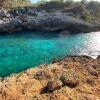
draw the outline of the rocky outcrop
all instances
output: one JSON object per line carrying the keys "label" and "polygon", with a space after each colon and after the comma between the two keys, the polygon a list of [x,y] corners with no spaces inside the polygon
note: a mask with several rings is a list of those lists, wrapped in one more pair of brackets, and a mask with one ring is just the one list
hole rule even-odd
{"label": "rocky outcrop", "polygon": [[[0,100],[100,100],[100,59],[93,59],[89,57],[85,56],[71,56],[73,57],[68,57],[61,61],[59,61],[55,63],[47,65],[41,65],[38,67],[29,69],[25,71],[18,74],[9,76],[10,77],[2,78],[0,80]],[[99,74],[98,75],[92,74],[90,73],[94,71]]]}
{"label": "rocky outcrop", "polygon": [[27,14],[19,15],[16,16],[10,15],[10,17],[4,18],[4,17],[0,19],[0,33],[10,33],[18,31],[29,30],[34,30],[49,31],[61,31],[66,30],[71,33],[87,32],[100,31],[100,25],[95,25],[84,21],[79,19],[77,19],[67,15],[67,13],[60,13],[62,12],[56,13],[47,13],[43,14],[39,12],[37,12],[36,16],[28,15]]}
{"label": "rocky outcrop", "polygon": [[77,86],[78,84],[78,76],[74,74],[76,74],[76,71],[73,72],[73,71],[68,70],[67,72],[60,76],[62,77],[60,79],[62,80],[63,84],[68,86],[72,88]]}

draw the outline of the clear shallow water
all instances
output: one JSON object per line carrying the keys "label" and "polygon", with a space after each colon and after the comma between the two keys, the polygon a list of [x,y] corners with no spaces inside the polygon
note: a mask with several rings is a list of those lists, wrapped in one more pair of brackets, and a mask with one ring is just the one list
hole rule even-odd
{"label": "clear shallow water", "polygon": [[100,32],[91,33],[85,34],[69,35],[65,35],[57,33],[51,32],[24,32],[22,33],[18,33],[11,35],[0,35],[0,76],[3,77],[11,74],[14,73],[20,72],[29,68],[34,67],[41,64],[46,63],[51,63],[54,59],[58,58],[60,59],[68,55],[88,55],[94,57],[94,58],[100,55]]}

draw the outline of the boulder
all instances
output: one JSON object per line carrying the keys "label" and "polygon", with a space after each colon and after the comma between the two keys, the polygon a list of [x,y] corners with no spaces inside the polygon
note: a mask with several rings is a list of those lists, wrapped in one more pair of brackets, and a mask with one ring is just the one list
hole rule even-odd
{"label": "boulder", "polygon": [[77,77],[76,76],[74,71],[74,73],[69,71],[67,72],[62,74],[60,78],[64,85],[66,85],[71,88],[73,88],[77,86],[79,82]]}
{"label": "boulder", "polygon": [[52,92],[56,90],[61,88],[63,84],[60,80],[50,80],[47,85],[46,90],[48,92]]}

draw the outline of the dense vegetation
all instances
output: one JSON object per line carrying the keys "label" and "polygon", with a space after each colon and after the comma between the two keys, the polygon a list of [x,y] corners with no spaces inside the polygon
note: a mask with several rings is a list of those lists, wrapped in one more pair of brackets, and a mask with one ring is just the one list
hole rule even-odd
{"label": "dense vegetation", "polygon": [[67,12],[71,12],[75,15],[73,16],[77,15],[75,16],[83,19],[87,21],[93,21],[97,22],[100,21],[100,2],[94,1],[87,2],[86,0],[82,0],[81,2],[75,2],[72,0],[66,0],[64,3],[64,0],[52,0],[49,2],[43,2],[39,4],[38,3],[38,8],[44,10],[49,11],[47,12],[52,11],[59,11],[57,10],[63,11],[69,13]]}
{"label": "dense vegetation", "polygon": [[10,8],[20,7],[29,6],[31,4],[30,0],[0,0],[0,8],[3,8],[1,7],[9,9]]}

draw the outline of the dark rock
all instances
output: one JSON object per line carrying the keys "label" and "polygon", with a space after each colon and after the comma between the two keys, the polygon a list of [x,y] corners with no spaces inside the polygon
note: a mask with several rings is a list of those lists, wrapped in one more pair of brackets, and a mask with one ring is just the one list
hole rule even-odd
{"label": "dark rock", "polygon": [[96,71],[91,71],[90,73],[95,76],[96,76],[97,78],[99,73]]}
{"label": "dark rock", "polygon": [[50,80],[47,85],[46,90],[48,92],[52,92],[56,90],[61,88],[63,84],[60,80]]}
{"label": "dark rock", "polygon": [[[51,14],[46,16],[41,14],[41,16],[33,16],[35,17],[30,16],[26,15],[28,14],[24,15],[24,14],[19,16],[19,17],[17,16],[13,17],[9,22],[5,21],[6,22],[2,24],[1,22],[0,25],[0,32],[11,32],[9,31],[13,32],[13,30],[21,31],[21,29],[19,30],[20,27],[25,30],[36,30],[51,31],[61,31],[65,30],[69,31],[66,33],[71,32],[73,33],[88,32],[98,31],[100,30],[100,26],[91,24],[91,23],[86,22],[79,19],[76,19],[70,16],[67,16],[67,14],[61,13],[59,15],[55,14]],[[65,35],[66,32],[64,32]]]}
{"label": "dark rock", "polygon": [[99,59],[100,59],[100,55],[96,58]]}
{"label": "dark rock", "polygon": [[1,11],[0,9],[0,17],[6,17],[6,11],[2,9]]}
{"label": "dark rock", "polygon": [[62,37],[66,36],[67,35],[71,33],[67,30],[65,30],[61,32],[59,36]]}
{"label": "dark rock", "polygon": [[2,25],[1,23],[0,26],[0,32],[2,33],[3,32],[10,33],[20,31],[22,30],[21,21],[21,20],[17,18],[15,19],[11,19],[7,21],[7,24],[6,21],[3,21]]}
{"label": "dark rock", "polygon": [[70,87],[71,88],[73,88],[77,86],[79,82],[76,76],[72,73],[65,73],[61,75],[61,78],[60,78],[64,85],[66,85]]}
{"label": "dark rock", "polygon": [[37,72],[34,76],[35,79],[40,79],[41,80],[46,79],[50,79],[51,77],[51,75],[45,71],[41,70]]}
{"label": "dark rock", "polygon": [[85,66],[85,67],[91,75],[98,77],[98,73],[99,74],[92,66]]}
{"label": "dark rock", "polygon": [[96,84],[94,84],[95,80],[95,77],[89,76],[91,77],[88,77],[86,81],[88,81],[86,82],[92,86]]}

